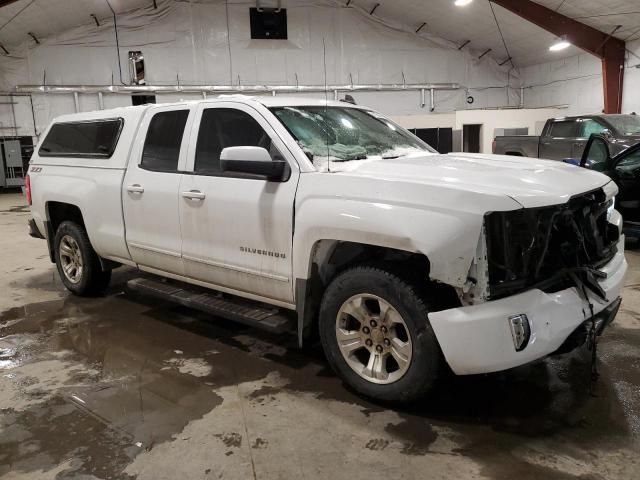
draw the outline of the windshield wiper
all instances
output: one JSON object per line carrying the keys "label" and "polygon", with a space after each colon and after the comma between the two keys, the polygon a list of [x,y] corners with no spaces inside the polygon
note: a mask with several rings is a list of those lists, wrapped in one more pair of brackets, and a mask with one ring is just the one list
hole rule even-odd
{"label": "windshield wiper", "polygon": [[367,159],[367,155],[365,154],[357,154],[359,155],[348,156],[350,157],[339,158],[335,158],[330,161],[337,162],[343,162],[355,160],[362,160]]}
{"label": "windshield wiper", "polygon": [[391,153],[383,154],[382,153],[381,158],[384,159],[394,159],[408,155],[406,154],[408,153],[403,153],[389,152]]}

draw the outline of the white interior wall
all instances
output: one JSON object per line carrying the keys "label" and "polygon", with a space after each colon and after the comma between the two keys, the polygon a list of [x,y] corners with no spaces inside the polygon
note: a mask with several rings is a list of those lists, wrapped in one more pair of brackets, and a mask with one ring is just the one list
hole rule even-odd
{"label": "white interior wall", "polygon": [[628,50],[633,53],[628,53],[627,67],[625,70],[625,76],[622,102],[623,112],[628,113],[635,111],[640,114],[640,90],[637,85],[640,85],[640,40],[630,42],[627,46]]}
{"label": "white interior wall", "polygon": [[425,115],[392,115],[390,118],[405,128],[409,129],[434,128],[448,128],[455,129],[456,123],[456,112],[452,113],[445,113]]}
{"label": "white interior wall", "polygon": [[[326,0],[282,0],[288,16],[288,40],[250,40],[248,8],[254,4],[241,0],[232,0],[230,4],[160,0],[156,10],[150,6],[117,16],[121,63],[125,84],[127,80],[127,58],[129,50],[140,50],[144,53],[147,84],[193,84],[323,84],[325,80],[323,41],[326,47],[326,82],[343,84],[356,83],[380,84],[399,83],[455,82],[465,86],[460,91],[436,91],[436,113],[468,108],[466,97],[470,94],[476,98],[472,108],[511,106],[519,104],[519,89],[505,89],[508,82],[518,84],[508,66],[500,67],[488,56],[480,60],[430,39],[383,25],[357,9],[340,7]],[[40,39],[40,46],[31,42],[10,48],[13,55],[0,57],[0,90],[10,91],[18,84],[39,84],[58,85],[119,83],[119,74],[112,18],[103,18],[99,27],[89,18],[86,24],[54,36]],[[420,107],[420,92],[373,92],[352,94],[358,103],[369,105],[387,115],[429,114],[429,107]],[[75,108],[72,95],[32,95],[37,134],[57,115],[72,112]],[[16,122],[22,134],[33,134],[33,122],[29,97],[16,97]],[[130,97],[125,95],[104,95],[104,108],[130,104]],[[80,111],[98,109],[97,95],[79,95]],[[198,95],[157,95],[158,102],[198,97]],[[13,125],[12,114],[5,108],[0,108],[0,122],[4,125]]]}
{"label": "white interior wall", "polygon": [[[524,90],[524,106],[531,108],[561,105],[567,104],[567,114],[574,115],[597,113],[601,112],[603,108],[602,66],[600,60],[594,56],[586,53],[581,55],[553,62],[521,68],[521,74]],[[640,41],[629,42],[627,49],[634,53],[627,53],[627,63],[625,74],[622,103],[622,113],[629,113],[633,111],[640,112],[640,90],[636,87],[640,81],[640,69],[635,67],[640,64]]]}

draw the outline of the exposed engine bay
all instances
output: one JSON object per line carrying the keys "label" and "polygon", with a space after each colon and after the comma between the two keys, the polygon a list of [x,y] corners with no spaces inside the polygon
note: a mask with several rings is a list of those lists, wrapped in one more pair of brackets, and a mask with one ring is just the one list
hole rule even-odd
{"label": "exposed engine bay", "polygon": [[571,198],[566,204],[502,212],[493,212],[485,215],[485,223],[488,275],[488,299],[492,300],[512,295],[531,288],[537,288],[549,293],[574,286],[589,289],[601,298],[605,296],[597,281],[605,275],[598,270],[612,259],[617,251],[618,227],[608,222],[608,213],[613,207],[613,199],[607,200],[603,188]]}

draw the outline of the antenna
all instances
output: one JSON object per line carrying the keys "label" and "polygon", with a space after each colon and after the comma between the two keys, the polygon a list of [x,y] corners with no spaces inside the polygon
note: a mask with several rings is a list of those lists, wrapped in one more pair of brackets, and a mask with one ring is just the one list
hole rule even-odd
{"label": "antenna", "polygon": [[329,137],[329,133],[327,121],[327,116],[328,110],[327,106],[328,102],[327,77],[326,56],[326,50],[325,39],[323,36],[323,54],[324,76],[324,82],[325,104],[325,124],[326,138],[327,160],[327,172],[330,173],[330,160]]}

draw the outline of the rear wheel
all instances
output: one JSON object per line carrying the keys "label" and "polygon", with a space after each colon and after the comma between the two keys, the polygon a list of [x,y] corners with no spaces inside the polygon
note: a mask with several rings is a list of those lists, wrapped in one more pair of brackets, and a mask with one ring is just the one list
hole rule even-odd
{"label": "rear wheel", "polygon": [[56,232],[54,243],[56,265],[62,281],[66,288],[76,295],[85,296],[90,296],[102,293],[108,285],[111,277],[111,271],[103,271],[100,264],[99,257],[93,249],[84,228],[74,222],[66,221],[61,223]]}
{"label": "rear wheel", "polygon": [[441,366],[441,353],[427,316],[428,308],[425,299],[411,283],[388,271],[372,267],[356,267],[342,273],[333,280],[324,294],[320,312],[320,332],[322,344],[329,363],[340,377],[359,393],[377,400],[392,402],[408,402],[424,396],[434,383]]}

